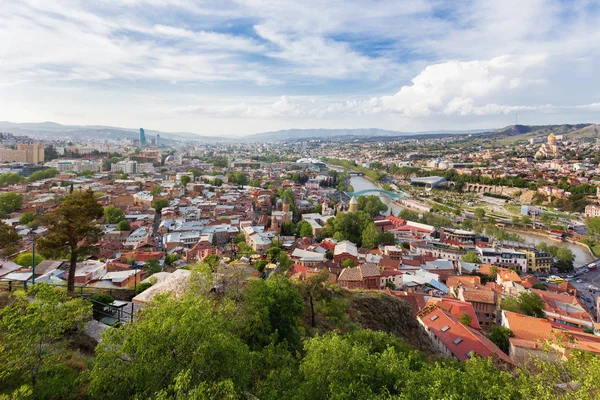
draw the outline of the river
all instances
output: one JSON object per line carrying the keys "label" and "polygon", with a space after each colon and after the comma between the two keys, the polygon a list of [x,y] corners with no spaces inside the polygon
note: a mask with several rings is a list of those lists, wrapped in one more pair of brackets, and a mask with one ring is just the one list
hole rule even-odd
{"label": "river", "polygon": [[[574,267],[578,268],[595,260],[596,258],[590,254],[584,246],[577,245],[570,243],[551,240],[546,236],[542,234],[538,235],[529,233],[516,232],[525,240],[526,243],[538,244],[542,242],[546,242],[550,245],[555,245],[559,247],[565,247],[570,249],[575,256]],[[355,191],[359,191],[371,189],[381,189],[379,187],[367,178],[360,176],[352,176],[350,179],[350,183],[354,188]],[[394,213],[395,216],[403,209],[391,201],[385,196],[381,195],[379,196],[382,200]]]}
{"label": "river", "polygon": [[538,244],[544,242],[550,245],[554,245],[559,247],[563,247],[567,248],[571,250],[575,256],[574,267],[577,268],[581,267],[597,259],[583,246],[567,242],[561,242],[549,239],[546,235],[542,234],[533,234],[531,233],[515,232],[524,239],[526,243]]}
{"label": "river", "polygon": [[[350,179],[350,183],[353,187],[355,192],[372,189],[381,189],[381,188],[368,179],[364,177],[360,176],[352,176]],[[402,208],[391,201],[387,196],[383,195],[379,195],[382,201],[387,205],[389,209],[387,213],[385,213],[389,215],[389,210],[393,211],[394,215],[398,215]]]}

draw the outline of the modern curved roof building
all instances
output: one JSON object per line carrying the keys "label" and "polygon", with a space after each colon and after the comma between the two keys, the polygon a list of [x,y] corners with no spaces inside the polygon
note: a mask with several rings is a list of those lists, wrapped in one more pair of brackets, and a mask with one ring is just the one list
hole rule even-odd
{"label": "modern curved roof building", "polygon": [[437,187],[444,186],[447,184],[446,178],[438,176],[431,176],[427,177],[423,177],[411,178],[410,181],[411,185],[420,186],[425,186],[426,190],[430,190]]}

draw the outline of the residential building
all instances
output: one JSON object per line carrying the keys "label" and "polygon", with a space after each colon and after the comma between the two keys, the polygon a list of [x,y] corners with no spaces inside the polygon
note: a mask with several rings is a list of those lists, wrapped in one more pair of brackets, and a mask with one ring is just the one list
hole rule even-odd
{"label": "residential building", "polygon": [[0,162],[17,162],[38,164],[44,162],[44,153],[45,147],[39,143],[36,142],[32,144],[19,143],[16,150],[10,149],[4,149],[0,150]]}
{"label": "residential building", "polygon": [[600,205],[592,204],[585,206],[585,216],[586,218],[590,218],[599,217],[600,215]]}
{"label": "residential building", "polygon": [[484,331],[490,331],[492,327],[496,324],[497,305],[498,301],[496,293],[491,290],[480,287],[479,289],[473,288],[468,288],[464,286],[458,286],[458,298],[463,301],[468,302],[473,306],[479,324]]}
{"label": "residential building", "polygon": [[476,247],[477,251],[483,263],[504,267],[514,266],[519,270],[523,272],[527,272],[528,263],[526,254],[515,250],[503,248],[496,248]]}
{"label": "residential building", "polygon": [[346,240],[336,243],[334,250],[334,259],[337,263],[341,265],[345,260],[352,260],[355,264],[358,259],[358,250],[355,244]]}
{"label": "residential building", "polygon": [[420,311],[417,315],[417,319],[424,328],[432,343],[440,352],[459,361],[465,361],[471,358],[476,354],[483,358],[494,357],[508,364],[513,364],[513,361],[483,334],[477,330],[462,324],[454,315],[435,304],[429,304]]}
{"label": "residential building", "polygon": [[550,253],[538,250],[517,250],[527,255],[527,268],[528,272],[549,271],[553,260],[553,258]]}
{"label": "residential building", "polygon": [[350,289],[380,289],[380,281],[381,275],[378,267],[373,264],[365,264],[355,267],[342,269],[342,270],[338,278],[338,285],[343,288]]}
{"label": "residential building", "polygon": [[517,362],[527,362],[531,357],[550,358],[558,360],[566,360],[570,352],[576,350],[600,354],[600,337],[592,334],[585,333],[579,329],[572,329],[553,322],[549,319],[533,317],[506,311],[502,311],[502,325],[512,331],[514,336],[509,337],[509,356]]}

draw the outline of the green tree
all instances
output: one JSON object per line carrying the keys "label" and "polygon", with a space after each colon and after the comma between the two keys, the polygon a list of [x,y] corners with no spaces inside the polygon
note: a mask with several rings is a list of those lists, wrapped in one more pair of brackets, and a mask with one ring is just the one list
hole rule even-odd
{"label": "green tree", "polygon": [[490,332],[487,336],[490,340],[500,348],[504,353],[509,354],[509,338],[514,336],[513,332],[509,329],[503,326],[493,325]]}
{"label": "green tree", "polygon": [[467,251],[467,253],[462,256],[462,261],[469,263],[481,264],[481,260],[476,252],[471,251]]}
{"label": "green tree", "polygon": [[341,262],[341,268],[352,268],[356,266],[355,261],[351,259],[347,259]]}
{"label": "green tree", "polygon": [[281,252],[281,248],[276,246],[271,246],[267,251],[267,256],[269,259],[269,260],[273,262],[273,261],[277,260]]}
{"label": "green tree", "polygon": [[131,226],[129,221],[125,219],[124,219],[120,221],[119,221],[117,226],[119,231],[129,231],[131,230]]}
{"label": "green tree", "polygon": [[372,217],[376,217],[388,210],[387,206],[379,197],[374,195],[368,196],[360,196],[358,199],[358,209],[364,211]]}
{"label": "green tree", "polygon": [[67,255],[70,261],[68,276],[68,292],[74,292],[74,281],[77,261],[82,259],[90,253],[93,244],[97,242],[103,230],[96,221],[103,216],[103,209],[96,199],[93,191],[89,190],[84,192],[75,192],[66,196],[64,201],[53,211],[43,216],[43,223],[48,229],[48,233],[39,242],[40,252],[49,258],[59,258]]}
{"label": "green tree", "polygon": [[591,218],[588,218],[584,221],[588,229],[590,234],[597,237],[600,236],[600,217],[595,217]]}
{"label": "green tree", "polygon": [[404,208],[400,212],[398,216],[399,218],[415,222],[419,222],[419,217],[417,213],[408,209]]}
{"label": "green tree", "polygon": [[[417,382],[410,382],[412,371],[423,367],[419,356],[410,351],[401,339],[385,333],[365,330],[359,330],[350,334],[342,335],[331,333],[305,341],[306,356],[302,359],[300,366],[302,381],[298,389],[304,399],[324,400],[333,398],[346,399],[397,398],[402,393],[402,398],[452,398],[443,396],[434,397],[413,395],[409,392],[411,386]],[[468,398],[458,396],[454,398]]]}
{"label": "green tree", "polygon": [[282,224],[281,229],[281,235],[284,236],[294,236],[296,229],[296,227],[292,221],[286,221]]}
{"label": "green tree", "polygon": [[311,238],[313,237],[313,233],[312,226],[307,221],[303,220],[297,224],[296,229],[298,233],[298,236]]}
{"label": "green tree", "polygon": [[59,154],[58,153],[53,145],[51,145],[44,148],[44,161],[50,161],[59,158]]}
{"label": "green tree", "polygon": [[[33,256],[31,252],[26,252],[28,253],[22,253],[17,256],[14,260],[15,263],[24,267],[30,267],[32,266]],[[35,266],[36,266],[40,263],[46,259],[41,255],[36,253],[35,258]]]}
{"label": "green tree", "polygon": [[502,300],[500,304],[501,309],[503,310],[520,313],[530,316],[541,318],[545,316],[544,308],[544,304],[540,297],[536,293],[529,291],[523,291],[515,298],[508,297]]}
{"label": "green tree", "polygon": [[7,173],[3,174],[0,174],[0,187],[5,187],[11,185],[17,184],[22,182],[26,179],[21,175],[16,173]]}
{"label": "green tree", "polygon": [[0,214],[4,215],[9,214],[21,208],[23,204],[23,197],[15,193],[9,192],[7,193],[0,194]]}
{"label": "green tree", "polygon": [[391,232],[383,232],[379,233],[378,238],[377,240],[379,244],[395,244],[396,240],[396,239],[395,235]]}
{"label": "green tree", "polygon": [[248,281],[248,287],[244,295],[239,314],[241,326],[239,327],[241,336],[250,347],[256,350],[268,345],[272,342],[276,343],[286,343],[290,349],[295,349],[300,343],[300,318],[304,309],[302,297],[299,292],[285,276],[278,275],[266,280],[254,280]]}
{"label": "green tree", "polygon": [[460,315],[459,320],[462,324],[466,326],[470,326],[473,318],[471,315],[464,312]]}
{"label": "green tree", "polygon": [[152,207],[155,209],[157,214],[160,214],[163,208],[168,207],[170,203],[169,202],[167,199],[159,198],[155,199],[154,199],[152,203]]}
{"label": "green tree", "polygon": [[31,212],[25,212],[20,216],[19,221],[20,223],[25,225],[29,224],[34,221],[35,217],[35,214]]}
{"label": "green tree", "polygon": [[104,209],[104,213],[105,223],[108,224],[117,224],[123,220],[125,219],[125,214],[120,208],[110,205],[108,207]]}
{"label": "green tree", "polygon": [[558,260],[558,268],[562,271],[572,271],[574,267],[573,265],[575,258],[575,256],[571,249],[564,247],[559,247],[556,252],[556,257]]}
{"label": "green tree", "polygon": [[330,300],[329,293],[324,286],[326,285],[329,279],[329,272],[327,268],[323,268],[318,274],[310,276],[306,281],[302,282],[299,286],[301,292],[306,300],[308,301],[310,313],[311,327],[316,328],[316,323],[315,302],[324,299]]}
{"label": "green tree", "polygon": [[181,299],[162,298],[144,309],[144,317],[119,329],[105,331],[101,344],[96,348],[96,360],[92,371],[88,395],[94,398],[108,399],[151,398],[165,392],[170,395],[161,398],[169,398],[176,389],[174,385],[181,373],[190,374],[188,384],[192,387],[203,385],[213,386],[226,382],[230,382],[239,396],[249,385],[250,354],[246,345],[228,329],[230,323],[212,301],[188,294]]}
{"label": "green tree", "polygon": [[363,231],[361,236],[362,240],[362,246],[368,248],[373,249],[379,245],[379,240],[378,242],[380,232],[379,231],[374,223],[370,223]]}
{"label": "green tree", "polygon": [[293,265],[295,263],[289,258],[288,254],[283,251],[279,253],[278,257],[279,271],[284,273],[289,271]]}
{"label": "green tree", "polygon": [[211,271],[215,272],[221,263],[221,259],[218,255],[214,254],[211,254],[204,258],[202,262],[208,266],[211,270]]}
{"label": "green tree", "polygon": [[263,273],[265,268],[268,264],[268,261],[264,260],[259,260],[254,263],[254,268],[258,271],[262,273]]}
{"label": "green tree", "polygon": [[476,218],[480,221],[485,218],[486,213],[485,209],[481,208],[477,208],[474,210],[474,214]]}
{"label": "green tree", "polygon": [[240,233],[234,237],[233,242],[234,244],[238,244],[242,242],[245,242],[245,237],[243,233]]}
{"label": "green tree", "polygon": [[179,259],[179,256],[175,253],[168,255],[165,258],[165,264],[170,266]]}
{"label": "green tree", "polygon": [[162,192],[162,187],[159,185],[153,185],[150,192],[153,196],[157,196],[161,194]]}
{"label": "green tree", "polygon": [[[23,384],[30,384],[35,398],[38,398],[40,386],[48,379],[54,379],[54,375],[62,372],[57,366],[67,358],[69,354],[67,335],[82,329],[85,322],[91,318],[91,304],[80,298],[73,298],[61,291],[39,282],[27,294],[21,290],[11,294],[6,306],[0,308],[0,335],[2,342],[0,349],[0,386],[3,391],[7,389],[16,389]],[[68,390],[73,388],[57,387],[51,395],[57,398],[63,398],[69,395]]]}
{"label": "green tree", "polygon": [[52,168],[48,168],[50,169],[46,169],[39,171],[37,171],[33,173],[27,178],[27,182],[33,182],[41,180],[46,179],[52,178],[59,174],[59,170]]}
{"label": "green tree", "polygon": [[8,257],[14,255],[19,250],[20,238],[13,227],[8,225],[2,221],[0,221],[0,257]]}
{"label": "green tree", "polygon": [[190,181],[191,180],[189,176],[187,175],[182,175],[181,178],[181,183],[184,189],[184,193],[188,192],[187,191],[187,185]]}

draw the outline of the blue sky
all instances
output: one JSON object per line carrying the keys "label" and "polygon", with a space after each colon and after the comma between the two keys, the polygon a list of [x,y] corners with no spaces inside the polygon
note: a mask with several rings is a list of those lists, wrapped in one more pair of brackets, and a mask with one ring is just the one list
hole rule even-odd
{"label": "blue sky", "polygon": [[406,131],[491,128],[512,124],[517,113],[522,124],[600,122],[600,85],[596,66],[600,60],[600,10],[597,1],[523,0],[448,1],[436,0],[303,0],[209,0],[24,0],[6,2],[0,14],[0,120],[19,122],[53,121],[66,124],[96,124],[175,131],[188,131],[210,135],[240,135],[286,128],[357,128],[374,127]]}

